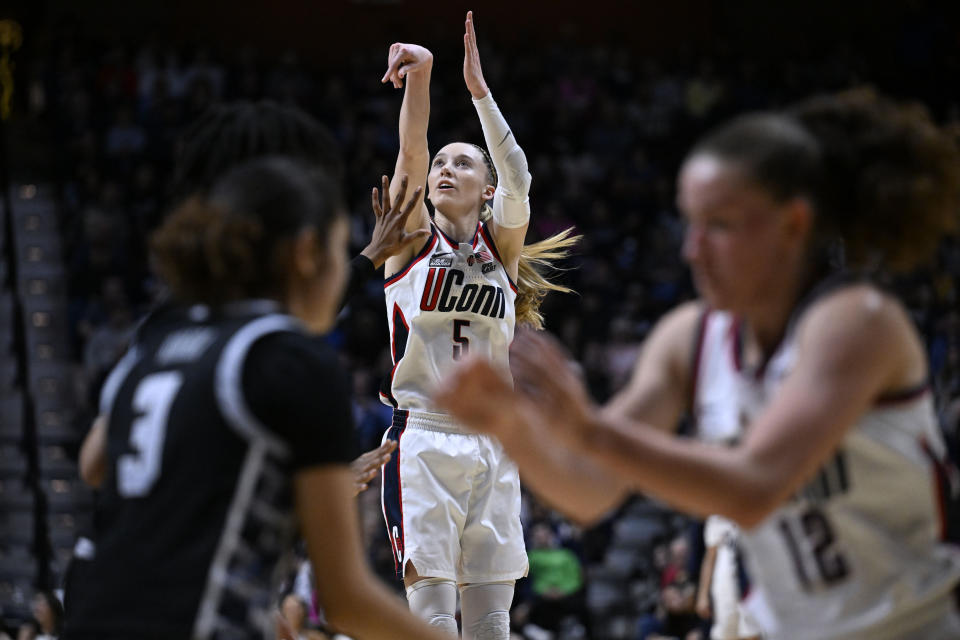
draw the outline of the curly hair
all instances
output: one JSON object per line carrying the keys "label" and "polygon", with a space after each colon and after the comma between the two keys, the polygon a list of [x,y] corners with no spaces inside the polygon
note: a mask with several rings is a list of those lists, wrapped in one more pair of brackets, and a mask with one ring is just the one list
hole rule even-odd
{"label": "curly hair", "polygon": [[960,151],[955,141],[932,122],[928,113],[918,105],[902,105],[864,88],[810,98],[781,113],[749,114],[720,128],[696,145],[690,155],[709,154],[735,162],[752,181],[780,201],[797,196],[809,197],[815,209],[815,242],[821,246],[841,242],[848,265],[856,267],[886,266],[894,270],[908,270],[931,258],[942,236],[957,229],[960,218]]}
{"label": "curly hair", "polygon": [[204,303],[213,305],[244,298],[278,298],[283,296],[289,268],[289,248],[297,233],[306,228],[316,229],[321,238],[325,236],[331,224],[341,213],[339,193],[334,183],[290,159],[273,157],[259,159],[234,169],[212,185],[208,192],[192,196],[171,213],[150,238],[151,257],[156,271],[169,288],[173,297],[183,303]]}
{"label": "curly hair", "polygon": [[879,96],[871,89],[858,89],[837,94],[816,97],[801,103],[788,112],[813,135],[820,147],[821,187],[817,201],[821,233],[842,237],[848,258],[855,263],[882,262],[894,269],[909,269],[931,258],[943,236],[957,229],[960,218],[960,152],[954,140],[935,125],[926,110],[918,104],[900,104]]}

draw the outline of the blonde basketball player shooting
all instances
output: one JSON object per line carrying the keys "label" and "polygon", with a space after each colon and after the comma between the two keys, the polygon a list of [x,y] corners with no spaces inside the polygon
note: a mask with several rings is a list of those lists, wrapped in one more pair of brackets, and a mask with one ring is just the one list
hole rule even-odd
{"label": "blonde basketball player shooting", "polygon": [[430,231],[426,242],[387,259],[385,290],[393,367],[381,398],[395,408],[393,423],[384,438],[398,441],[398,450],[384,468],[382,498],[385,520],[399,574],[404,578],[411,610],[454,636],[458,632],[455,619],[457,588],[459,584],[464,638],[496,640],[509,638],[509,612],[515,580],[527,573],[527,561],[520,521],[520,490],[517,469],[494,438],[469,432],[433,404],[431,393],[457,360],[471,352],[482,355],[508,376],[508,352],[516,323],[540,326],[539,302],[548,289],[564,290],[541,277],[531,265],[559,255],[574,241],[566,232],[532,246],[523,246],[530,213],[528,195],[531,179],[524,154],[493,99],[482,74],[472,16],[469,12],[465,21],[463,75],[479,117],[489,154],[476,145],[459,141],[445,145],[431,158],[427,143],[433,54],[419,45],[397,43],[390,47],[387,71],[382,80],[404,90],[399,122],[400,144],[393,185],[406,176],[411,187],[426,185],[435,214],[432,220],[425,203],[407,219],[407,232]]}

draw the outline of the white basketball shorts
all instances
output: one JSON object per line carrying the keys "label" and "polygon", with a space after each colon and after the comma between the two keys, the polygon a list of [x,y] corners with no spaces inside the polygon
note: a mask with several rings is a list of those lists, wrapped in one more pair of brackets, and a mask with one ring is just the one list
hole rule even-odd
{"label": "white basketball shorts", "polygon": [[462,584],[518,579],[526,575],[528,566],[520,518],[521,498],[517,467],[494,438],[468,431],[444,414],[395,410],[393,424],[383,437],[398,441],[398,447],[382,470],[381,501],[398,577],[402,577],[409,561],[420,576],[452,579]]}

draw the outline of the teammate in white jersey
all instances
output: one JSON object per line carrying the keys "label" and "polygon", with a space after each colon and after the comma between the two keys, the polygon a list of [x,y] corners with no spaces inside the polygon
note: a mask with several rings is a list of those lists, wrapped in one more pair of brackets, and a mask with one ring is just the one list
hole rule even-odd
{"label": "teammate in white jersey", "polygon": [[[572,515],[588,520],[612,504],[624,488],[642,489],[694,515],[721,514],[741,525],[752,584],[747,606],[769,638],[960,638],[960,624],[952,594],[960,577],[960,552],[941,540],[947,458],[926,384],[929,374],[922,341],[902,305],[869,281],[838,278],[834,259],[842,246],[849,266],[907,268],[932,255],[942,234],[956,227],[960,195],[960,152],[917,106],[903,107],[862,91],[811,99],[786,112],[746,116],[722,128],[696,146],[681,168],[678,202],[688,224],[683,251],[702,299],[666,315],[645,345],[630,385],[603,410],[594,407],[557,346],[542,336],[519,335],[510,358],[517,391],[482,360],[466,362],[437,397],[439,404],[474,428],[498,436],[525,473],[527,483]],[[700,399],[732,397],[745,431],[740,444],[726,448],[664,434],[690,406],[696,349],[692,337],[706,309],[729,327],[724,339],[699,348],[717,364]]]}
{"label": "teammate in white jersey", "polygon": [[383,470],[382,504],[398,572],[404,579],[411,610],[455,637],[456,597],[460,585],[463,637],[494,640],[509,638],[509,611],[516,579],[527,574],[527,561],[520,519],[520,490],[517,469],[494,438],[469,432],[435,407],[430,396],[456,361],[470,353],[481,354],[508,375],[508,352],[516,323],[540,327],[539,302],[548,290],[566,290],[547,281],[532,266],[559,255],[575,240],[566,232],[535,245],[523,246],[528,223],[530,175],[525,157],[491,95],[482,74],[471,14],[467,14],[464,38],[464,79],[479,116],[489,155],[478,146],[463,142],[448,143],[431,159],[427,143],[432,54],[420,45],[392,44],[384,79],[399,89],[406,82],[400,116],[400,150],[393,183],[408,176],[410,188],[425,185],[435,212],[432,220],[425,203],[408,218],[407,232],[430,231],[426,243],[387,259],[385,290],[393,366],[381,397],[395,408],[394,421],[384,438],[398,441],[398,449]]}

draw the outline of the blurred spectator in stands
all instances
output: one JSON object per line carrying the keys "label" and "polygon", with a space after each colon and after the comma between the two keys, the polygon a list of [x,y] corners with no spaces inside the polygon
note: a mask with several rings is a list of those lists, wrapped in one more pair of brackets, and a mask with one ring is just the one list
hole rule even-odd
{"label": "blurred spectator in stands", "polygon": [[661,586],[659,603],[656,611],[641,618],[638,625],[637,640],[663,640],[673,638],[679,638],[683,640],[699,640],[704,637],[701,629],[702,623],[695,611],[696,585],[688,570],[689,542],[684,534],[672,539],[666,553],[667,561],[661,572],[660,582]]}
{"label": "blurred spectator in stands", "polygon": [[107,132],[104,148],[106,154],[111,157],[122,162],[140,154],[144,149],[147,143],[146,134],[143,128],[134,121],[132,110],[127,105],[118,109],[114,123]]}
{"label": "blurred spectator in stands", "polygon": [[589,618],[585,603],[584,572],[580,558],[571,549],[561,546],[560,537],[548,521],[539,521],[531,527],[528,555],[530,565],[529,582],[530,592],[527,600],[514,614],[514,624],[524,630],[525,636],[545,631],[565,637],[586,637]]}
{"label": "blurred spectator in stands", "polygon": [[40,591],[34,597],[31,603],[31,612],[33,619],[21,626],[17,636],[17,640],[57,640],[61,632],[63,613],[63,607],[56,595],[49,591]]}
{"label": "blurred spectator in stands", "polygon": [[290,593],[282,598],[277,620],[277,631],[276,640],[327,640],[330,636],[320,630],[308,628],[307,619],[308,605],[297,593]]}

